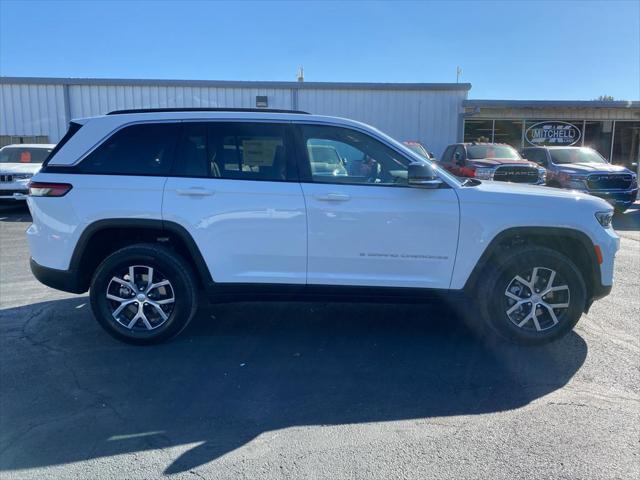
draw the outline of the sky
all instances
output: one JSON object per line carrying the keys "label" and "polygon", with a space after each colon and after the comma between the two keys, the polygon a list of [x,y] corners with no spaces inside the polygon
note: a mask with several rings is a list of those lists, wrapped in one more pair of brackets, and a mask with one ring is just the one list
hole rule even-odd
{"label": "sky", "polygon": [[618,99],[640,100],[640,1],[599,1],[395,2],[294,2],[130,1],[28,1],[0,0],[0,76],[17,76],[295,81],[298,66],[303,65],[306,81],[385,82],[456,82],[456,66],[462,67],[461,82],[471,82],[470,99],[590,100],[606,94]]}

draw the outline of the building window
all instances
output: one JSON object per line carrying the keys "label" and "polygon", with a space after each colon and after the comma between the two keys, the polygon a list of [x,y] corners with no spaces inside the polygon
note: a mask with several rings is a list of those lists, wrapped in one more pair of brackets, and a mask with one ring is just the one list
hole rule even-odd
{"label": "building window", "polygon": [[640,160],[640,154],[639,150],[640,144],[640,122],[624,121],[616,121],[611,162],[617,164],[623,165],[635,171],[638,167],[638,163]]}
{"label": "building window", "polygon": [[595,149],[604,157],[608,159],[611,153],[611,140],[613,129],[613,121],[586,121],[583,133],[583,146]]}
{"label": "building window", "polygon": [[493,120],[474,120],[469,119],[465,120],[464,133],[464,142],[491,142],[492,140]]}
{"label": "building window", "polygon": [[494,133],[493,140],[496,143],[504,143],[510,145],[518,150],[522,147],[523,121],[499,120],[495,120]]}

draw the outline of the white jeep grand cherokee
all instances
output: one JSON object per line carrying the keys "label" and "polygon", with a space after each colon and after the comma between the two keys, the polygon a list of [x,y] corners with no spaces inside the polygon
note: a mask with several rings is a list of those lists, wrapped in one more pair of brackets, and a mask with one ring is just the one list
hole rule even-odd
{"label": "white jeep grand cherokee", "polygon": [[[459,180],[372,127],[350,120],[283,111],[167,109],[118,112],[71,122],[70,129],[30,185],[28,204],[34,220],[27,232],[32,258],[30,267],[41,283],[76,294],[90,290],[92,310],[99,323],[117,339],[136,344],[157,343],[178,334],[194,315],[202,291],[213,301],[329,298],[335,300],[422,301],[434,297],[449,298],[458,305],[474,305],[472,320],[509,340],[532,344],[544,343],[568,333],[593,302],[611,291],[614,257],[620,242],[610,225],[613,209],[605,201],[585,194],[548,188],[473,180]],[[340,164],[322,165],[324,150],[337,152]]]}

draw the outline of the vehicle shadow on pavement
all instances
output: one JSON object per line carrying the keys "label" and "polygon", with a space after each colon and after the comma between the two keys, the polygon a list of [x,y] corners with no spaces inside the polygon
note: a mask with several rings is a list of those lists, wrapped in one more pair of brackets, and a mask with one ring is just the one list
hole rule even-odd
{"label": "vehicle shadow on pavement", "polygon": [[336,425],[414,419],[428,429],[431,418],[482,414],[519,408],[565,385],[586,360],[587,344],[574,332],[552,345],[535,348],[483,343],[462,326],[446,306],[272,303],[220,305],[203,309],[188,329],[173,342],[153,347],[132,347],[117,342],[101,331],[89,313],[87,296],[0,311],[1,373],[3,392],[0,407],[0,469],[5,471],[55,465],[154,449],[183,448],[164,452],[166,474],[189,471],[254,441],[266,446],[276,430],[290,427]]}
{"label": "vehicle shadow on pavement", "polygon": [[0,222],[31,222],[31,218],[30,213],[26,205],[26,202],[14,202],[16,201],[6,202],[0,201]]}

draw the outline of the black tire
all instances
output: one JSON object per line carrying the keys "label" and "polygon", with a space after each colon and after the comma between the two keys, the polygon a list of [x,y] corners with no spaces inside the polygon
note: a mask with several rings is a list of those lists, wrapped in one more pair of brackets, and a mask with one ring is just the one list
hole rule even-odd
{"label": "black tire", "polygon": [[[145,345],[161,343],[179,334],[188,324],[195,314],[198,304],[196,283],[192,272],[187,263],[177,254],[168,248],[154,244],[137,244],[120,249],[109,256],[98,266],[91,283],[90,296],[92,311],[99,324],[111,335],[120,341],[137,345]],[[107,294],[126,299],[128,303],[116,317],[113,315],[122,302],[107,299]],[[130,266],[134,266],[134,279],[132,283],[139,287],[134,291],[128,274]],[[147,293],[143,291],[152,284],[163,283],[167,280],[169,283],[155,288]],[[134,320],[140,313],[144,313],[144,319]],[[139,294],[148,297],[140,301],[136,300]],[[153,268],[150,280],[148,267]],[[129,328],[131,321],[134,325]]]}
{"label": "black tire", "polygon": [[[548,248],[533,246],[526,246],[511,250],[497,262],[486,267],[481,274],[476,301],[481,322],[492,331],[508,341],[528,345],[538,345],[551,342],[563,336],[573,329],[584,311],[587,296],[585,283],[581,273],[574,263],[564,255]],[[552,281],[553,286],[567,285],[567,289],[552,292],[539,300],[540,308],[536,308],[532,302],[528,302],[528,294],[531,293],[531,300],[538,301],[539,294],[533,289],[520,283],[515,277],[519,275],[526,281],[533,281],[533,271],[537,267],[537,285],[542,285],[540,293],[544,292],[551,277],[551,271],[556,272]],[[568,302],[567,308],[547,308],[547,305],[563,305]],[[516,301],[508,295],[507,290],[522,300]],[[508,315],[509,310],[515,306],[516,310]],[[517,326],[522,321],[526,322],[521,326]],[[532,272],[528,279],[527,272]],[[520,307],[520,301],[524,302]]]}

